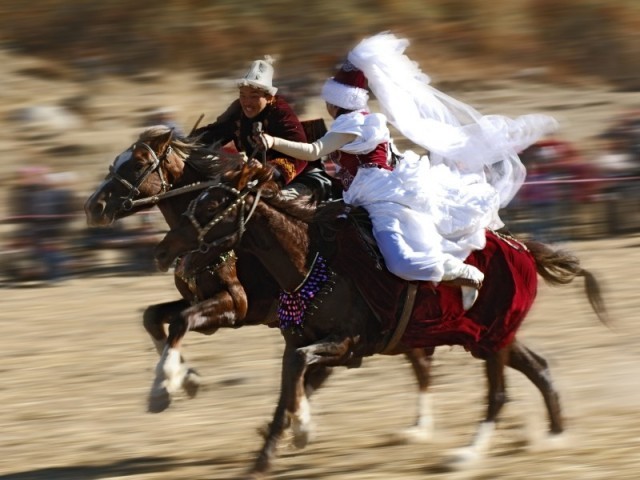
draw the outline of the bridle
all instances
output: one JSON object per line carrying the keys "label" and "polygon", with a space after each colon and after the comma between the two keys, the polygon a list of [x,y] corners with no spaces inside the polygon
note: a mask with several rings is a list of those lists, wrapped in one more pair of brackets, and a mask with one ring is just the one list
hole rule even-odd
{"label": "bridle", "polygon": [[[145,206],[153,206],[165,199],[191,192],[205,189],[219,184],[220,180],[219,176],[205,182],[199,182],[174,189],[172,189],[172,184],[167,181],[164,171],[161,167],[162,163],[172,154],[173,150],[171,146],[168,146],[164,153],[159,156],[154,151],[147,143],[141,142],[137,142],[130,147],[127,151],[133,152],[136,148],[141,147],[148,151],[152,158],[152,163],[147,166],[142,174],[137,179],[135,185],[130,182],[119,174],[115,166],[115,162],[109,168],[109,173],[106,179],[108,181],[115,180],[124,186],[127,190],[127,195],[125,196],[119,208],[123,211],[130,211],[135,208]],[[135,198],[141,193],[139,187],[146,181],[149,176],[157,171],[160,178],[161,185],[158,193],[145,198]]]}
{"label": "bridle", "polygon": [[143,202],[134,199],[140,194],[139,187],[144,183],[151,174],[157,171],[161,181],[161,186],[159,194],[149,197],[149,199],[156,198],[169,191],[172,185],[166,180],[163,170],[159,167],[172,151],[171,146],[168,146],[164,153],[159,157],[152,148],[146,143],[140,142],[132,145],[128,150],[133,153],[137,147],[141,147],[148,151],[154,161],[145,168],[143,173],[138,177],[135,185],[130,182],[119,174],[114,162],[109,168],[109,173],[107,180],[116,180],[128,190],[128,194],[123,200],[120,208],[125,211],[129,211]]}
{"label": "bridle", "polygon": [[[237,235],[237,242],[239,242],[246,229],[246,225],[255,211],[260,199],[261,193],[261,189],[255,190],[255,199],[249,213],[245,216],[246,197],[254,191],[251,184],[240,191],[233,187],[228,186],[224,184],[219,184],[214,187],[210,187],[190,203],[187,209],[183,214],[188,218],[196,231],[199,247],[192,252],[206,253],[213,247],[218,246]],[[215,188],[220,188],[235,196],[235,200],[221,212],[204,225],[201,225],[199,221],[195,218],[195,211],[200,201],[204,200],[205,196]],[[235,208],[237,211],[237,229],[229,234],[211,241],[207,242],[205,238],[212,228],[231,214]]]}

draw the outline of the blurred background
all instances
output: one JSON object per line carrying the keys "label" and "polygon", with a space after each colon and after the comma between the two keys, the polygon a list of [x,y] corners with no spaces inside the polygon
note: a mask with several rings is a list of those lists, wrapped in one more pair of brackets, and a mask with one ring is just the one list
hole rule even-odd
{"label": "blurred background", "polygon": [[[252,60],[269,54],[277,58],[275,82],[303,118],[327,116],[317,98],[321,85],[352,46],[363,37],[386,29],[412,40],[408,53],[431,76],[435,86],[489,113],[520,114],[541,110],[557,117],[563,126],[557,137],[537,145],[524,155],[530,174],[529,183],[504,214],[513,232],[534,235],[549,241],[628,233],[640,229],[635,192],[640,161],[640,6],[636,0],[428,0],[349,0],[301,5],[289,0],[255,0],[249,4],[228,0],[108,1],[40,0],[29,4],[8,0],[0,3],[0,123],[0,149],[5,159],[0,168],[3,258],[16,258],[32,227],[23,225],[40,214],[61,219],[55,226],[41,226],[53,238],[74,237],[66,259],[49,245],[35,248],[56,263],[77,270],[97,261],[87,250],[115,250],[131,227],[138,232],[142,248],[150,243],[157,214],[121,223],[120,232],[86,232],[79,209],[116,154],[125,149],[144,125],[170,120],[188,130],[201,112],[209,124],[236,95],[232,80],[242,75]],[[71,196],[59,195],[54,203],[45,198],[49,211],[40,210],[35,201],[24,206],[15,186],[30,184],[68,190]],[[136,272],[153,271],[146,258],[131,269]],[[127,264],[128,251],[106,257]]]}
{"label": "blurred background", "polygon": [[[0,7],[0,320],[4,341],[1,349],[0,476],[3,480],[151,480],[240,478],[261,440],[255,430],[271,416],[278,393],[282,340],[277,328],[222,329],[212,337],[189,333],[183,354],[205,379],[198,398],[178,401],[160,416],[146,413],[146,401],[158,356],[142,325],[142,310],[149,305],[179,299],[171,273],[155,274],[150,249],[167,228],[156,210],[133,216],[107,229],[87,229],[82,205],[107,174],[109,166],[149,124],[171,123],[188,132],[202,113],[202,125],[212,122],[238,94],[234,81],[266,53],[277,58],[274,83],[304,119],[329,118],[319,94],[322,83],[360,38],[387,29],[412,41],[407,54],[421,65],[436,87],[488,114],[548,113],[558,119],[561,129],[521,154],[529,173],[527,182],[502,215],[511,231],[571,249],[607,286],[605,296],[615,322],[611,332],[598,324],[585,300],[581,280],[555,290],[540,283],[538,299],[519,337],[549,361],[565,407],[569,441],[556,450],[537,448],[546,431],[544,407],[536,389],[521,375],[509,372],[510,395],[491,456],[468,475],[449,474],[442,465],[450,450],[468,442],[485,407],[484,367],[461,348],[438,348],[434,366],[435,438],[428,446],[411,447],[389,443],[386,435],[414,422],[416,381],[403,357],[366,359],[363,368],[338,372],[312,400],[320,432],[305,452],[282,446],[274,479],[372,479],[637,479],[640,468],[638,457],[640,384],[636,381],[639,350],[637,277],[640,263],[640,2],[633,0],[329,0],[321,2],[284,0],[31,0],[1,0]],[[413,147],[396,136],[400,149]]]}

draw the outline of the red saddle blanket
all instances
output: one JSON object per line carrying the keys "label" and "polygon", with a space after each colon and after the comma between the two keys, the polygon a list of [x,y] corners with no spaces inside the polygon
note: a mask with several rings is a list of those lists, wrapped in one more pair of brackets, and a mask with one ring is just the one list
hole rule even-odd
{"label": "red saddle blanket", "polygon": [[[435,347],[445,345],[462,345],[474,355],[481,356],[483,351],[497,351],[512,341],[518,328],[531,307],[537,292],[537,275],[535,261],[529,251],[517,242],[503,239],[489,230],[486,235],[487,243],[483,250],[473,252],[465,261],[481,270],[486,275],[476,303],[470,310],[465,312],[462,307],[460,288],[440,285],[436,287],[430,282],[420,282],[410,320],[400,343],[411,348]],[[341,231],[337,240],[337,252],[331,267],[353,279],[368,303],[381,322],[383,330],[393,332],[401,315],[408,283],[387,271],[376,268],[374,260],[363,246],[357,232],[349,227]]]}

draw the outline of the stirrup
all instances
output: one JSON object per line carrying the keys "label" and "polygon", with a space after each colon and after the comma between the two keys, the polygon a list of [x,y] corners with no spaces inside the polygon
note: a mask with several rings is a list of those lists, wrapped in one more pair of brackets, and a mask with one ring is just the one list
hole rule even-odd
{"label": "stirrup", "polygon": [[479,295],[479,289],[469,286],[461,286],[462,300],[462,305],[464,310],[467,311],[472,308]]}

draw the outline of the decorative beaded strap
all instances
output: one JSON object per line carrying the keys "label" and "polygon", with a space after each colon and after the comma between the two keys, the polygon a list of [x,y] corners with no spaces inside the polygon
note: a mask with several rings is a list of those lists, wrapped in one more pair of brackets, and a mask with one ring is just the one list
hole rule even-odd
{"label": "decorative beaded strap", "polygon": [[318,254],[305,280],[292,292],[281,291],[279,298],[278,312],[279,324],[279,329],[284,330],[295,327],[302,328],[304,318],[308,308],[330,278],[331,272],[325,259]]}
{"label": "decorative beaded strap", "polygon": [[501,233],[494,230],[490,230],[491,232],[513,248],[520,251],[524,250],[525,251],[530,251],[525,244],[510,234]]}

